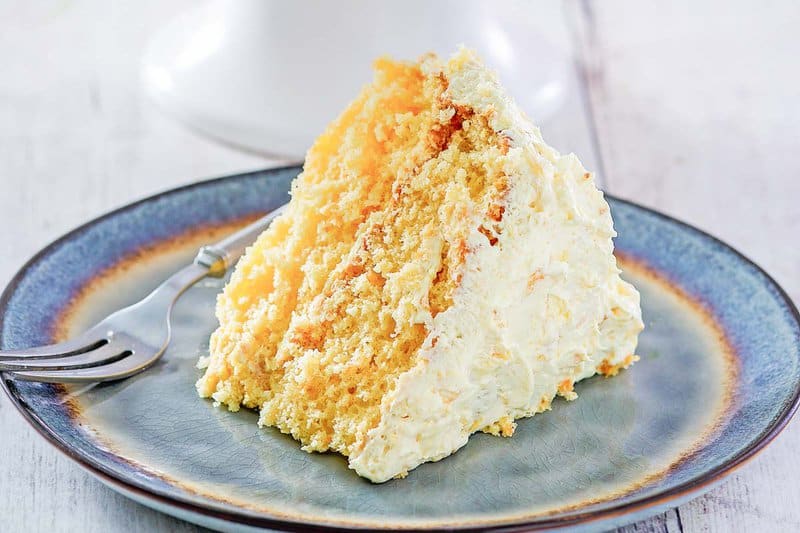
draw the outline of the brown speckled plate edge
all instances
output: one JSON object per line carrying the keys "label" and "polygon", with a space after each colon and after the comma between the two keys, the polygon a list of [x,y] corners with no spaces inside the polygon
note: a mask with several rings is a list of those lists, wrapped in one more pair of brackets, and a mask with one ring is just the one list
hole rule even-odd
{"label": "brown speckled plate edge", "polygon": [[[555,517],[547,517],[494,526],[494,530],[546,529],[603,523],[607,527],[622,517],[627,521],[644,517],[687,500],[708,489],[751,458],[775,438],[786,425],[796,411],[800,400],[800,382],[796,382],[793,390],[778,413],[761,433],[755,437],[730,460],[686,482],[657,494],[616,505],[612,504],[588,512],[574,511]],[[216,510],[188,501],[155,493],[134,483],[118,479],[107,466],[94,461],[78,451],[44,424],[42,420],[26,406],[25,399],[16,395],[10,381],[3,379],[2,386],[18,410],[42,436],[101,480],[139,501],[147,502],[159,508],[177,511],[186,518],[207,517],[213,523],[293,530],[330,529],[331,525],[302,523],[255,515],[234,509],[229,512]],[[68,245],[72,236],[91,226],[141,204],[156,201],[178,191],[189,191],[222,181],[241,179],[246,176],[265,175],[282,171],[297,172],[297,167],[286,168],[216,179],[190,185],[161,193],[121,208],[96,219],[58,239],[30,260],[14,277],[0,298],[0,332],[4,331],[5,314],[13,294],[30,269],[40,261],[47,251],[57,246]],[[790,321],[800,329],[800,315],[788,295],[759,267],[743,255],[710,235],[668,216],[610,196],[617,217],[619,207],[640,211],[705,241],[729,254],[732,260],[758,272],[765,282],[781,301]],[[459,530],[486,529],[477,524],[460,526]],[[363,528],[336,527],[341,530],[363,530]]]}

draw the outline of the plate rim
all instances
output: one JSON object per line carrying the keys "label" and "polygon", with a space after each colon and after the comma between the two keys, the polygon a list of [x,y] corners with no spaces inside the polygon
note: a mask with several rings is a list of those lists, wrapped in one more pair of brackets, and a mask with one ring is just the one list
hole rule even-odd
{"label": "plate rim", "polygon": [[[457,530],[462,531],[485,530],[496,531],[511,528],[522,528],[538,530],[573,526],[595,522],[660,506],[687,498],[712,487],[757,455],[779,435],[791,420],[800,406],[800,381],[797,381],[790,398],[765,430],[751,443],[722,464],[673,487],[650,495],[588,511],[575,510],[558,516],[542,516],[487,525],[472,524],[452,525],[439,524],[423,529],[413,526],[402,530],[415,531]],[[0,373],[0,386],[19,413],[47,442],[91,474],[107,484],[163,506],[187,513],[246,526],[294,531],[340,531],[345,532],[384,531],[388,529],[365,527],[351,527],[339,523],[298,521],[256,512],[233,506],[228,509],[216,509],[191,500],[155,491],[135,481],[123,479],[101,462],[85,455],[72,447],[28,408],[26,402],[8,385],[14,382],[4,373]],[[12,297],[30,269],[48,253],[80,233],[106,220],[142,205],[176,193],[209,186],[214,183],[289,170],[302,171],[302,165],[291,164],[199,180],[152,194],[102,214],[70,230],[43,247],[24,263],[10,280],[0,295],[0,345],[4,344],[3,329],[7,309]],[[782,300],[795,323],[800,329],[800,311],[781,285],[757,263],[729,244],[703,230],[670,215],[621,197],[603,192],[605,197],[649,213],[665,221],[700,235],[731,253],[762,276]]]}

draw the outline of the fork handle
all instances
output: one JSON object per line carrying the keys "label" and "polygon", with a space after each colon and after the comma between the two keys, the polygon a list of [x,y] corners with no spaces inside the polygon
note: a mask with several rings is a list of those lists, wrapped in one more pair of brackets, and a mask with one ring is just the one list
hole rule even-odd
{"label": "fork handle", "polygon": [[193,262],[208,269],[208,275],[215,276],[222,276],[257,238],[285,209],[287,204],[284,204],[271,212],[245,227],[226,237],[214,244],[202,246]]}

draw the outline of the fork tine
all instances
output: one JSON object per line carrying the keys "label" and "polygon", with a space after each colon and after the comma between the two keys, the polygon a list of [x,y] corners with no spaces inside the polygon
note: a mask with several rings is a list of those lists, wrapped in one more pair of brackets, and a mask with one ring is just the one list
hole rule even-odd
{"label": "fork tine", "polygon": [[89,351],[94,350],[108,343],[108,335],[96,328],[92,329],[75,338],[64,342],[48,345],[23,349],[7,350],[0,351],[0,363],[11,360],[24,359],[43,359],[55,357],[69,357],[85,353]]}
{"label": "fork tine", "polygon": [[135,350],[133,354],[108,364],[85,368],[44,371],[26,371],[14,372],[8,375],[16,379],[53,383],[78,383],[112,381],[132,376],[144,370],[157,361],[165,347],[154,353],[147,350]]}
{"label": "fork tine", "polygon": [[90,367],[112,362],[132,354],[133,352],[130,346],[126,346],[124,342],[120,342],[116,335],[111,342],[107,341],[95,349],[72,355],[66,355],[65,357],[37,358],[0,359],[0,371],[27,371],[54,370]]}

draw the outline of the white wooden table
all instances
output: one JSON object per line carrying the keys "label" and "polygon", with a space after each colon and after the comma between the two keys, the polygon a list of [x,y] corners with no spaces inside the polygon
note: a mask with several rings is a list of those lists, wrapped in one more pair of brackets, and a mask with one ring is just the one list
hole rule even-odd
{"label": "white wooden table", "polygon": [[[543,126],[544,136],[563,151],[573,151],[599,172],[607,190],[684,219],[738,247],[773,275],[800,302],[800,47],[797,35],[800,7],[792,0],[758,3],[747,1],[698,3],[689,0],[657,3],[569,0],[562,9],[567,31],[560,37],[576,48],[578,86],[563,113]],[[4,285],[20,265],[43,245],[84,221],[137,198],[198,179],[269,166],[277,162],[239,153],[196,137],[149,106],[138,86],[138,60],[147,37],[164,21],[191,4],[190,0],[122,2],[43,0],[35,2],[0,0],[0,284]],[[196,531],[196,527],[150,510],[113,493],[45,443],[2,398],[0,406],[0,531]],[[800,422],[795,422],[762,454],[707,495],[656,518],[627,527],[624,531],[800,531]]]}

